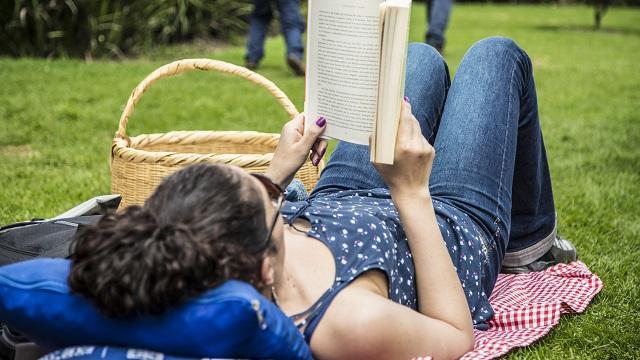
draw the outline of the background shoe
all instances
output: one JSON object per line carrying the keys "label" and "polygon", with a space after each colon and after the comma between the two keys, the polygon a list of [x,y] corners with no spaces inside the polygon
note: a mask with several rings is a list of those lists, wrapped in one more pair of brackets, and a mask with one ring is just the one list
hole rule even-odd
{"label": "background shoe", "polygon": [[435,40],[428,38],[425,41],[425,43],[435,48],[440,54],[444,56],[444,52],[443,54],[444,48],[444,44],[445,43],[433,41]]}
{"label": "background shoe", "polygon": [[253,71],[257,70],[258,66],[258,62],[249,60],[246,60],[245,65],[246,68]]}
{"label": "background shoe", "polygon": [[542,256],[529,264],[511,267],[504,266],[500,269],[502,273],[516,274],[521,273],[536,272],[544,270],[554,265],[561,263],[569,263],[577,260],[577,251],[574,245],[567,239],[558,235],[554,240],[550,249]]}
{"label": "background shoe", "polygon": [[292,69],[297,76],[304,76],[305,74],[305,66],[301,59],[297,56],[293,54],[289,54],[287,57],[287,62],[288,66]]}

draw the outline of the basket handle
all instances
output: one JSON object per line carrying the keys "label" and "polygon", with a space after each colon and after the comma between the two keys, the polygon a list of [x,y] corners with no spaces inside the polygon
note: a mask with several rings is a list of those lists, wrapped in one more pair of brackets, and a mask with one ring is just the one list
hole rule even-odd
{"label": "basket handle", "polygon": [[243,67],[229,63],[217,60],[205,59],[183,59],[165,65],[157,69],[151,73],[136,86],[129,97],[125,108],[120,118],[118,130],[115,137],[126,138],[126,128],[129,120],[142,96],[154,82],[163,78],[180,74],[184,72],[195,70],[212,71],[217,71],[232,74],[246,79],[267,89],[291,117],[296,116],[298,112],[295,106],[286,95],[283,91],[278,88],[275,84],[261,75]]}

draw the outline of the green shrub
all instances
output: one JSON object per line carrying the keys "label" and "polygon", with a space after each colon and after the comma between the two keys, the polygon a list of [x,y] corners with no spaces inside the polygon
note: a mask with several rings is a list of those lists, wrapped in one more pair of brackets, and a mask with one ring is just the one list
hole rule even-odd
{"label": "green shrub", "polygon": [[0,2],[0,54],[16,56],[90,56],[113,55],[120,56],[127,53],[136,53],[151,45],[172,43],[199,37],[212,37],[224,38],[246,29],[248,16],[251,10],[250,0],[57,0],[6,0]]}

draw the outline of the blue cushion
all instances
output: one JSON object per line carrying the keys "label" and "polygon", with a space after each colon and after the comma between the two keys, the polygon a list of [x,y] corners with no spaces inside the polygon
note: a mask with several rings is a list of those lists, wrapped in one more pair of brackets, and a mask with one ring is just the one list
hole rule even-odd
{"label": "blue cushion", "polygon": [[142,348],[178,356],[195,357],[260,358],[311,359],[310,350],[293,323],[284,313],[247,283],[231,280],[182,305],[157,316],[148,315],[121,319],[109,318],[99,313],[87,299],[79,295],[71,294],[67,284],[70,261],[62,259],[38,259],[0,267],[0,319],[24,334],[44,348],[52,350],[68,346],[91,344]]}
{"label": "blue cushion", "polygon": [[76,346],[74,347],[68,347],[54,351],[42,357],[40,360],[129,360],[199,360],[201,359],[177,357],[147,350],[132,348],[125,348],[109,346]]}

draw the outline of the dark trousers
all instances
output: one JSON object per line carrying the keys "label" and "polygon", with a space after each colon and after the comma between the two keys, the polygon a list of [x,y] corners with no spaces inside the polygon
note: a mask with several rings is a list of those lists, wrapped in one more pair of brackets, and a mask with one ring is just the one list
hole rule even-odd
{"label": "dark trousers", "polygon": [[428,27],[426,35],[426,43],[440,49],[445,45],[445,31],[448,24],[453,1],[451,0],[428,0],[426,3]]}
{"label": "dark trousers", "polygon": [[[300,14],[300,0],[276,0],[275,3],[280,16],[281,30],[285,40],[287,49],[287,55],[293,54],[302,60],[303,50],[302,33],[304,32],[305,24]],[[246,60],[257,63],[264,57],[264,43],[273,15],[271,0],[254,0],[254,9],[251,17],[249,34],[247,44]]]}

